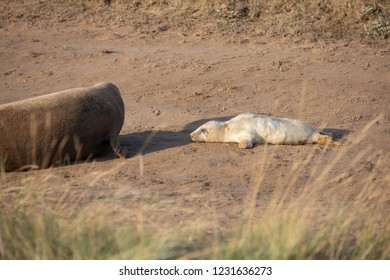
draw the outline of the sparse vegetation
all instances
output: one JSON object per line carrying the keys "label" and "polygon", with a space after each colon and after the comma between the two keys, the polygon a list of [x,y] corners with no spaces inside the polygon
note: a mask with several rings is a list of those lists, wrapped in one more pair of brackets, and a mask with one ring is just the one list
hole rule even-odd
{"label": "sparse vegetation", "polygon": [[[221,27],[226,31],[248,34],[254,36],[264,35],[271,36],[310,36],[313,41],[322,38],[389,38],[390,18],[390,2],[386,0],[377,1],[365,0],[332,0],[312,1],[308,0],[290,1],[274,0],[270,1],[260,0],[164,0],[151,1],[125,0],[92,0],[37,1],[25,0],[26,12],[18,15],[7,14],[10,20],[37,20],[35,19],[68,21],[73,19],[84,20],[90,24],[89,14],[91,10],[98,10],[102,17],[96,24],[107,22],[129,27],[146,32],[150,32],[144,24],[161,23],[160,31],[172,30],[203,29],[218,31]],[[45,11],[53,8],[59,12],[55,14],[49,14]],[[22,3],[11,5],[24,5]],[[6,9],[5,3],[2,9]],[[135,12],[138,16],[134,17]]]}
{"label": "sparse vegetation", "polygon": [[[39,198],[21,192],[11,200],[5,202],[4,190],[1,195],[0,220],[0,259],[173,259],[182,258],[225,259],[390,259],[390,235],[389,216],[381,208],[382,201],[376,196],[377,204],[361,209],[360,200],[347,207],[334,205],[333,209],[323,216],[311,211],[312,204],[306,196],[285,205],[281,209],[270,206],[261,218],[253,220],[249,223],[232,225],[232,231],[221,236],[211,236],[204,228],[212,228],[213,221],[203,224],[192,225],[192,229],[179,226],[169,229],[152,224],[153,231],[140,221],[124,221],[127,211],[115,205],[114,201],[95,202],[90,206],[86,206],[69,216],[65,216],[48,205],[39,205]],[[34,192],[44,192],[35,188]],[[122,213],[116,216],[112,212]]]}
{"label": "sparse vegetation", "polygon": [[[305,34],[310,34],[315,38],[339,38],[355,36],[389,38],[390,3],[386,1],[377,2],[362,0],[340,0],[312,1],[308,0],[296,1],[289,1],[275,0],[271,1],[257,0],[214,0],[210,1],[200,0],[181,0],[163,1],[150,1],[144,5],[154,6],[164,14],[186,15],[190,14],[196,17],[200,17],[208,21],[213,20],[219,21],[223,20],[225,24],[244,25],[239,28],[240,32],[251,32],[255,34],[263,34],[279,36],[293,36]],[[140,5],[141,1],[133,1],[136,5]],[[127,3],[123,0],[118,2]]]}
{"label": "sparse vegetation", "polygon": [[[294,190],[278,184],[268,204],[260,214],[255,200],[262,187],[261,174],[242,206],[242,218],[230,220],[229,231],[219,231],[217,221],[198,213],[197,219],[172,226],[165,225],[162,217],[158,223],[150,223],[145,216],[162,202],[156,197],[142,205],[137,213],[131,212],[122,201],[121,190],[103,197],[91,195],[90,190],[81,190],[75,193],[66,190],[53,196],[53,187],[49,185],[50,169],[47,174],[47,180],[32,181],[21,187],[0,189],[0,259],[203,259],[390,259],[390,220],[387,208],[389,190],[378,187],[375,183],[375,172],[367,177],[363,187],[357,194],[348,187],[358,173],[351,173],[349,165],[335,178],[330,177],[333,165],[324,169],[295,195]],[[309,159],[294,165],[290,175],[299,173],[311,163]],[[331,205],[322,209],[317,207],[322,197],[326,197]],[[335,166],[344,153],[348,153],[347,147],[332,161]],[[383,157],[376,157],[375,165],[380,168]],[[351,165],[361,160],[362,154],[357,154]],[[177,208],[168,210],[174,213],[180,213],[184,209]],[[115,173],[117,167],[113,167],[104,176]],[[257,170],[261,173],[262,166],[257,166]],[[363,140],[363,136],[358,136],[357,141]],[[370,164],[361,168],[373,168]],[[390,179],[387,174],[386,183]],[[370,125],[376,123],[376,118]]]}

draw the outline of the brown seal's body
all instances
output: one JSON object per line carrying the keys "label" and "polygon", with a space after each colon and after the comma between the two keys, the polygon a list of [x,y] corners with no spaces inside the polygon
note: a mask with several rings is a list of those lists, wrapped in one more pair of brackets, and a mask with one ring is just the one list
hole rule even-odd
{"label": "brown seal's body", "polygon": [[118,136],[124,122],[124,106],[119,89],[113,83],[100,83],[92,87],[71,89],[37,97],[0,105],[0,159],[4,165],[6,171],[35,168],[46,168],[56,163],[64,164],[70,161],[82,159],[103,154],[113,149],[117,154],[121,155]]}

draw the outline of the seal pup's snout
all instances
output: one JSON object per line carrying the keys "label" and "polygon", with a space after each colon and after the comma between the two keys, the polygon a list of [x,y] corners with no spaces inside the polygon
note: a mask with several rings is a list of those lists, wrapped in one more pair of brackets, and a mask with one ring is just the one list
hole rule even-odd
{"label": "seal pup's snout", "polygon": [[192,142],[195,142],[195,137],[194,139],[195,136],[194,135],[195,131],[191,133],[190,136]]}
{"label": "seal pup's snout", "polygon": [[206,129],[205,125],[202,125],[202,126],[198,128],[190,134],[190,136],[193,142],[206,142],[207,137],[209,133],[207,127]]}

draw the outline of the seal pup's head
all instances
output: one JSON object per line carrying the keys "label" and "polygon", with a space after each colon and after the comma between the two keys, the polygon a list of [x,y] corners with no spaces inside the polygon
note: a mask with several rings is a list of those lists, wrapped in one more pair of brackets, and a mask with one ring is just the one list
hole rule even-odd
{"label": "seal pup's head", "polygon": [[198,128],[193,132],[190,135],[191,138],[193,142],[222,142],[224,137],[225,129],[226,125],[224,122],[214,121],[209,121]]}

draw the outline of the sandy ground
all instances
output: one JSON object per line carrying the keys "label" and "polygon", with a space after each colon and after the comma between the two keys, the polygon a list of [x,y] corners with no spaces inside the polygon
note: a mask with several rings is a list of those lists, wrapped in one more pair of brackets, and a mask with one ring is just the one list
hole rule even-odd
{"label": "sandy ground", "polygon": [[[162,28],[160,24],[150,23],[151,33],[145,32],[145,27],[140,31],[117,24],[87,24],[81,21],[40,21],[31,17],[28,21],[3,22],[0,29],[0,104],[70,88],[90,86],[102,81],[112,81],[122,91],[127,116],[119,139],[128,156],[124,160],[108,155],[96,161],[30,172],[14,172],[5,174],[0,183],[1,189],[26,188],[33,182],[48,185],[48,194],[52,200],[63,198],[63,193],[86,194],[75,206],[86,205],[102,198],[112,196],[124,207],[134,211],[134,217],[144,216],[148,223],[174,225],[212,218],[223,231],[229,228],[229,222],[240,218],[249,200],[253,201],[260,214],[275,191],[281,188],[291,193],[290,200],[326,170],[327,187],[335,193],[340,191],[340,181],[349,195],[340,197],[340,203],[344,204],[354,200],[354,195],[369,181],[373,189],[388,189],[390,159],[390,46],[386,43],[369,46],[353,41],[308,42],[301,40],[254,37],[232,33],[220,34],[193,31],[189,33]],[[209,119],[222,119],[246,112],[269,114],[282,117],[296,118],[316,127],[325,128],[353,142],[350,146],[324,148],[317,145],[291,146],[258,146],[249,150],[239,149],[236,144],[203,144],[190,142],[189,133]],[[317,213],[329,210],[329,202],[326,196],[320,194],[312,198],[318,200]]]}

